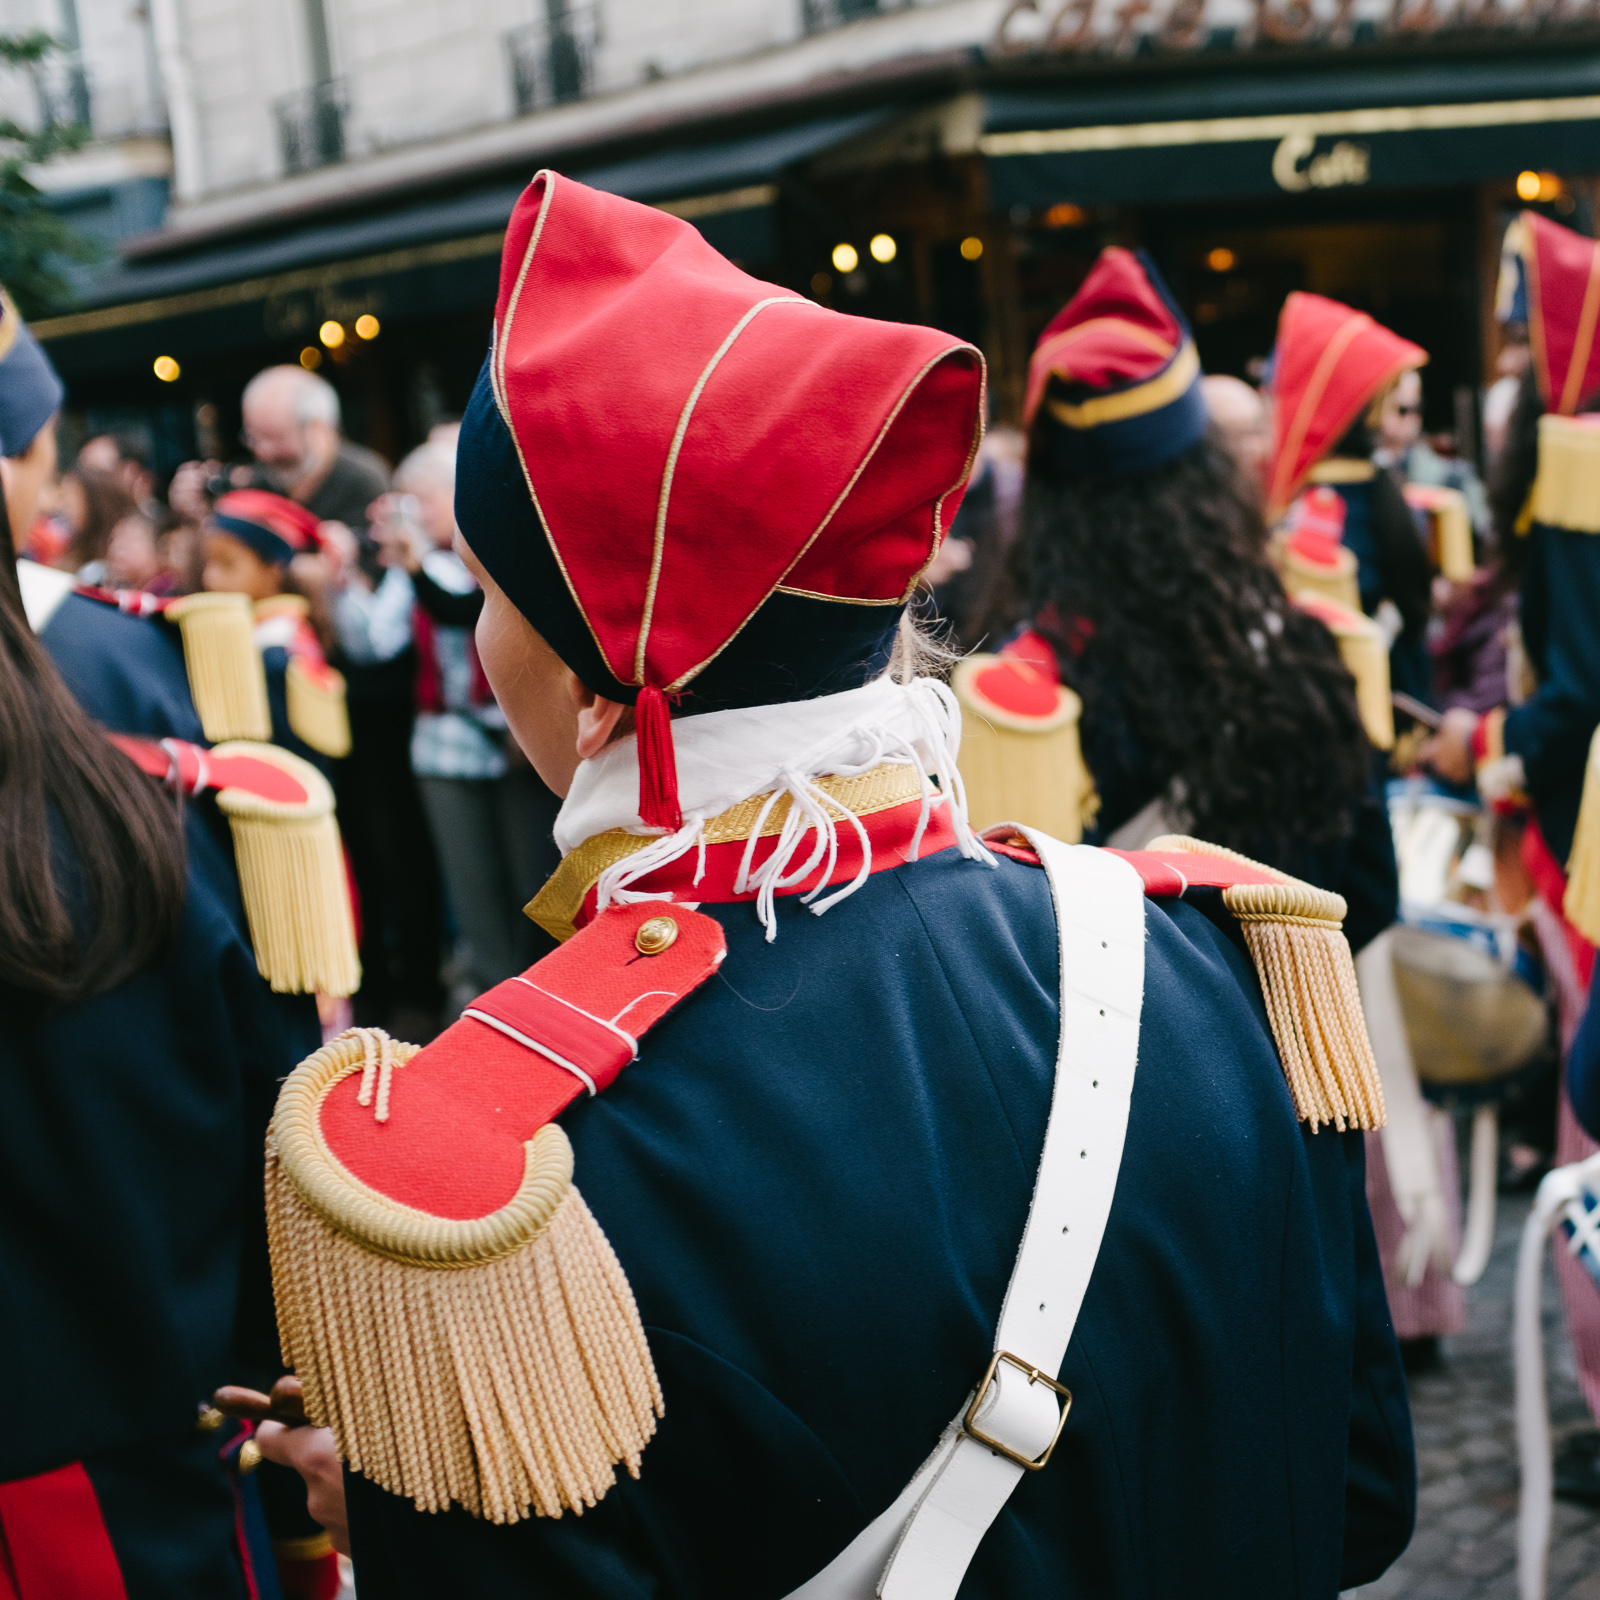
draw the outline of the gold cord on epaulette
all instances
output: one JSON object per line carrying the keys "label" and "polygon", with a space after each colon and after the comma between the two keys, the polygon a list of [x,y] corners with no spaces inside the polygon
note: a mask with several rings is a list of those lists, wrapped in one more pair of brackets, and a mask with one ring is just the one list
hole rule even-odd
{"label": "gold cord on epaulette", "polygon": [[173,601],[165,613],[180,629],[191,694],[207,741],[271,739],[272,727],[263,665],[254,641],[254,613],[249,599],[242,594],[198,593]]}
{"label": "gold cord on epaulette", "polygon": [[274,991],[348,996],[359,987],[361,976],[347,874],[331,788],[325,778],[309,763],[275,746],[238,742],[216,746],[218,756],[245,755],[274,765],[292,776],[308,797],[302,804],[284,804],[241,789],[222,787],[217,796],[218,807],[229,819],[246,912],[258,966]]}
{"label": "gold cord on epaulette", "polygon": [[302,1381],[308,1418],[333,1430],[343,1459],[382,1488],[432,1512],[459,1504],[474,1516],[500,1524],[594,1506],[614,1483],[618,1464],[635,1476],[664,1404],[632,1292],[607,1239],[572,1183],[572,1149],[559,1125],[548,1124],[526,1143],[526,1172],[514,1198],[488,1217],[460,1220],[430,1216],[382,1195],[345,1169],[328,1148],[318,1122],[325,1096],[343,1077],[362,1073],[360,1104],[383,1110],[386,1078],[404,1070],[418,1051],[376,1030],[351,1030],[309,1058],[284,1085],[267,1144],[267,1213],[280,1338],[285,1359]]}
{"label": "gold cord on epaulette", "polygon": [[1238,884],[1222,890],[1223,905],[1237,918],[1260,980],[1270,1024],[1299,1120],[1310,1122],[1313,1133],[1325,1123],[1340,1129],[1377,1130],[1386,1120],[1383,1092],[1365,1023],[1352,956],[1341,926],[1348,908],[1342,896],[1292,878],[1232,850],[1175,834],[1151,841],[1150,851],[1181,851],[1230,859],[1276,880],[1268,884]]}
{"label": "gold cord on epaulette", "polygon": [[289,729],[310,748],[331,759],[341,759],[350,753],[351,739],[344,677],[334,669],[325,667],[316,676],[297,658],[291,657],[286,668],[286,710]]}

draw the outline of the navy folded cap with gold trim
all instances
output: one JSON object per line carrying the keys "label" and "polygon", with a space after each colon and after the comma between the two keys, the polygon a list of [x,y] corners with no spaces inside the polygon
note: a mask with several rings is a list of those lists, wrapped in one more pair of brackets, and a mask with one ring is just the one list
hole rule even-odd
{"label": "navy folded cap with gold trim", "polygon": [[0,288],[0,455],[15,456],[22,455],[63,402],[65,390],[49,359],[25,323],[9,295]]}
{"label": "navy folded cap with gold trim", "polygon": [[1198,354],[1187,323],[1147,254],[1111,246],[1103,251],[1082,286],[1041,335],[1030,362],[1024,412],[1034,466],[1051,477],[1127,476],[1173,459],[1201,438],[1208,424]]}

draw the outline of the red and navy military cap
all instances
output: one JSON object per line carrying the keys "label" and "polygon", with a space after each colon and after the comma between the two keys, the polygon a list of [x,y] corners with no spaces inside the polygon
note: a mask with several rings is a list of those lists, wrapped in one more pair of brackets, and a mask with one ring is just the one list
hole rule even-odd
{"label": "red and navy military cap", "polygon": [[1030,361],[1024,411],[1035,467],[1052,477],[1126,476],[1173,459],[1201,438],[1209,421],[1200,383],[1200,362],[1188,325],[1146,253],[1113,247],[1105,249],[1078,291],[1044,331]]}
{"label": "red and navy military cap", "polygon": [[1600,391],[1600,340],[1596,340],[1596,296],[1600,291],[1600,244],[1530,210],[1513,222],[1506,233],[1498,311],[1501,321],[1526,321],[1539,388],[1547,412],[1562,416],[1575,416],[1579,406]]}
{"label": "red and navy military cap", "polygon": [[65,390],[47,355],[27,327],[9,295],[0,288],[0,456],[18,456],[27,451],[36,436],[62,404]]}
{"label": "red and navy military cap", "polygon": [[[884,670],[899,614],[944,538],[963,494],[983,428],[984,363],[974,347],[934,328],[847,316],[747,275],[715,251],[690,223],[545,171],[521,196],[507,233],[491,355],[460,430],[456,512],[464,538],[503,591],[589,689],[639,708],[641,769],[671,762],[665,695],[683,712],[799,700],[859,686]],[[667,825],[676,801],[655,812]]]}
{"label": "red and navy military cap", "polygon": [[1326,456],[1370,406],[1405,371],[1425,365],[1430,357],[1421,347],[1391,332],[1366,314],[1322,296],[1299,291],[1290,293],[1281,312],[1273,359],[1274,445],[1268,492],[1268,514],[1276,518],[1286,510],[1313,467]]}
{"label": "red and navy military cap", "polygon": [[319,519],[305,507],[284,496],[257,488],[229,491],[217,500],[211,520],[217,529],[243,541],[265,561],[277,565],[287,565],[295,554],[317,547]]}

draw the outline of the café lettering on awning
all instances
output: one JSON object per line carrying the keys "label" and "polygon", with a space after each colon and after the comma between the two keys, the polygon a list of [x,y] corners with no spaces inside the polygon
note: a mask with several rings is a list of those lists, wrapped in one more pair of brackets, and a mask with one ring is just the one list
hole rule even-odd
{"label": "caf\u00e9 lettering on awning", "polygon": [[[1014,0],[990,53],[1071,69],[1073,56],[1132,57],[1119,71],[1046,88],[997,89],[988,94],[981,150],[987,159],[992,199],[999,205],[1155,203],[1352,189],[1436,188],[1510,177],[1525,169],[1572,172],[1600,170],[1600,57],[1592,30],[1574,30],[1569,49],[1557,55],[1554,27],[1516,33],[1520,54],[1476,52],[1458,58],[1394,59],[1375,49],[1316,49],[1353,33],[1358,46],[1436,28],[1457,48],[1484,36],[1505,38],[1511,9],[1398,6],[1387,0],[1342,0],[1319,8],[1304,3],[1176,0],[1164,9],[1134,0],[1094,11],[1095,29],[1086,36],[1078,16],[1086,0],[1069,0],[1053,18],[1026,0]],[[1272,71],[1240,71],[1241,56],[1259,60],[1264,43],[1274,50]],[[1139,67],[1151,58],[1166,58],[1162,77],[1143,77]],[[1141,31],[1118,37],[1137,15]],[[1030,42],[1026,26],[1043,29]]]}

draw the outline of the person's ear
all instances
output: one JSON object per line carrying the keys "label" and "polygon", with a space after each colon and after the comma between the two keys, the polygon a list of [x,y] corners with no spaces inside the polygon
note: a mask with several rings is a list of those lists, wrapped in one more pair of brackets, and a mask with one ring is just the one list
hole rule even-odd
{"label": "person's ear", "polygon": [[612,701],[591,691],[569,668],[567,675],[567,689],[576,710],[576,751],[581,760],[597,757],[611,740],[624,713],[628,709],[625,704]]}

